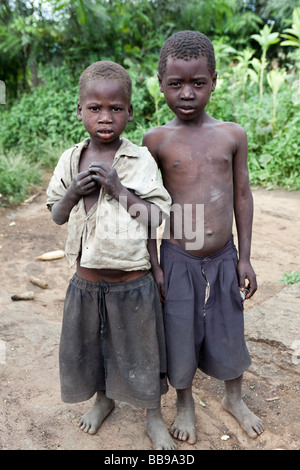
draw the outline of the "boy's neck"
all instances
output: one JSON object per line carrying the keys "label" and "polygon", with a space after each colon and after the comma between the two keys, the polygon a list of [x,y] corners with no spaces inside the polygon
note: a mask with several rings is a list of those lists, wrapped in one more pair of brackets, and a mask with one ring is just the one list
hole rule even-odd
{"label": "boy's neck", "polygon": [[204,124],[209,122],[209,121],[213,119],[212,117],[207,114],[205,110],[196,118],[194,119],[185,119],[187,120],[182,119],[177,116],[176,115],[173,121],[174,125],[182,127],[182,126],[195,127],[200,127]]}
{"label": "boy's neck", "polygon": [[122,140],[120,136],[111,142],[103,143],[105,142],[100,142],[96,141],[91,138],[90,141],[89,146],[90,150],[99,152],[103,153],[110,152],[108,153],[114,152],[115,154],[120,147],[122,143]]}

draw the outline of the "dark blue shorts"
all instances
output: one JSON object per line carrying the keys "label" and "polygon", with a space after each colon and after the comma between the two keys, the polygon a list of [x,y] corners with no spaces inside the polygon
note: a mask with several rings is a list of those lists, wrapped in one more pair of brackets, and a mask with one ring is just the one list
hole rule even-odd
{"label": "dark blue shorts", "polygon": [[116,283],[94,283],[83,280],[74,275],[69,284],[65,301],[59,355],[60,363],[61,395],[64,402],[78,402],[90,399],[97,391],[104,390],[109,398],[127,402],[135,406],[146,408],[156,408],[160,402],[161,394],[167,392],[166,355],[162,308],[157,288],[151,272],[133,281]]}
{"label": "dark blue shorts", "polygon": [[218,253],[209,257],[201,258],[188,253],[180,247],[167,240],[162,240],[161,251],[161,265],[164,271],[165,293],[164,317],[167,351],[168,377],[171,385],[177,389],[183,389],[192,385],[193,378],[198,368],[208,375],[221,380],[229,380],[237,378],[250,366],[251,361],[244,337],[244,326],[243,303],[240,294],[237,273],[237,252],[232,238],[225,247]]}

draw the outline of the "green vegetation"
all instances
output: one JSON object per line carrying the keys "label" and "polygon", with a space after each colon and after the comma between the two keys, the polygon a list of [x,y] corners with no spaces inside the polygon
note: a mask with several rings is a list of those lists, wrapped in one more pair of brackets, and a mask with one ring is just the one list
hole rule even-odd
{"label": "green vegetation", "polygon": [[282,279],[279,281],[284,283],[287,285],[291,285],[300,282],[300,272],[296,271],[290,271],[292,272],[284,273]]}
{"label": "green vegetation", "polygon": [[31,164],[25,155],[19,154],[8,153],[0,157],[0,196],[3,197],[4,201],[10,203],[22,203],[28,195],[29,186],[41,183],[41,175],[39,171],[38,164]]}
{"label": "green vegetation", "polygon": [[126,130],[127,137],[140,144],[145,131],[151,127],[163,124],[173,118],[159,90],[156,75],[159,50],[165,39],[174,32],[185,29],[196,29],[208,35],[214,43],[217,60],[218,82],[207,111],[219,119],[237,122],[245,128],[248,136],[250,177],[252,185],[274,188],[300,189],[300,125],[300,1],[256,0],[192,0],[184,3],[173,0],[89,0],[13,1],[7,0],[0,3],[0,79],[6,84],[6,103],[0,106],[0,203],[18,203],[27,197],[29,187],[40,182],[42,169],[53,169],[62,151],[69,146],[85,137],[85,131],[76,116],[78,78],[83,69],[93,61],[105,59],[117,61],[129,71],[133,81],[134,122],[129,124]]}

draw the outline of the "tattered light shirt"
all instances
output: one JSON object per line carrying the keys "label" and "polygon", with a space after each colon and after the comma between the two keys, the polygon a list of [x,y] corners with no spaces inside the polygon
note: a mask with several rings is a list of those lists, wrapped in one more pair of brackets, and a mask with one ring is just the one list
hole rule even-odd
{"label": "tattered light shirt", "polygon": [[[73,266],[79,256],[81,267],[100,269],[117,269],[127,271],[150,269],[150,258],[147,248],[148,228],[130,215],[124,207],[113,197],[109,195],[101,187],[98,202],[86,213],[83,197],[73,208],[68,219],[68,234],[65,249],[66,256],[69,261],[69,265]],[[170,195],[163,186],[157,165],[147,148],[138,146],[123,137],[121,145],[114,157],[112,166],[116,169],[119,178],[123,186],[133,191],[135,195],[157,206],[162,212],[164,217],[168,217],[170,213],[171,201]],[[82,150],[88,146],[90,140],[89,138],[62,153],[47,189],[47,205],[50,210],[53,204],[63,198],[74,177],[79,171],[79,163]]]}

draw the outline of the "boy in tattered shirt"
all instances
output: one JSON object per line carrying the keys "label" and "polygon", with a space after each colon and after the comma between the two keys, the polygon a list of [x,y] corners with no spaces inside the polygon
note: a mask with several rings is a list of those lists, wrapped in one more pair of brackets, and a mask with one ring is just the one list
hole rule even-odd
{"label": "boy in tattered shirt", "polygon": [[70,282],[66,295],[60,346],[60,371],[62,399],[66,402],[77,402],[87,400],[97,393],[94,407],[79,420],[80,429],[91,434],[95,434],[114,406],[114,398],[147,409],[146,428],[155,449],[172,449],[174,444],[163,422],[160,407],[160,395],[167,392],[165,346],[162,314],[159,295],[150,270],[150,259],[147,247],[148,230],[159,225],[164,217],[169,215],[171,200],[161,181],[156,164],[146,148],[136,146],[121,135],[129,121],[133,119],[131,100],[131,81],[129,75],[120,65],[105,60],[90,65],[80,77],[79,90],[78,117],[89,134],[89,138],[63,153],[57,165],[47,191],[47,204],[51,211],[53,220],[58,224],[68,223],[68,234],[65,251],[71,267],[76,263],[76,272]]}

